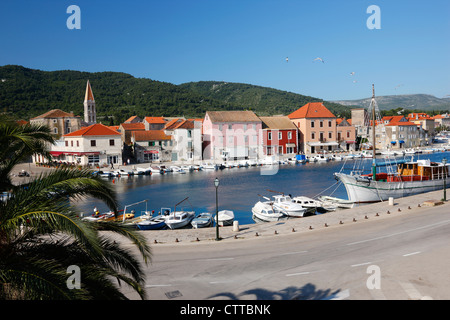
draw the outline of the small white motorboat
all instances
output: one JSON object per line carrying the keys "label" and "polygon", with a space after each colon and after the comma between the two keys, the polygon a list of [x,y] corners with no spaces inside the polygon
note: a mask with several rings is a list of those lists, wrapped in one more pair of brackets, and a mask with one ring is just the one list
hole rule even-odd
{"label": "small white motorboat", "polygon": [[293,202],[290,196],[288,195],[276,195],[272,197],[274,198],[273,202],[273,206],[282,211],[288,216],[293,217],[302,217],[307,213],[308,209],[297,203]]}
{"label": "small white motorboat", "polygon": [[193,228],[201,228],[208,227],[212,225],[213,219],[212,214],[208,212],[203,212],[205,213],[201,213],[191,221],[191,224]]}
{"label": "small white motorboat", "polygon": [[216,169],[216,165],[212,163],[203,163],[202,165],[203,169],[208,170],[214,170]]}
{"label": "small white motorboat", "polygon": [[324,202],[317,200],[304,196],[299,196],[292,198],[293,202],[297,203],[310,210],[309,211],[309,212],[314,214],[315,212],[316,211],[320,213],[325,213],[329,211],[335,211],[337,206],[335,205],[329,204],[325,204]]}
{"label": "small white motorboat", "polygon": [[180,167],[180,170],[185,172],[184,173],[188,172],[189,171],[194,171],[194,170],[193,166],[188,165],[184,165]]}
{"label": "small white motorboat", "polygon": [[282,218],[286,215],[279,209],[274,206],[273,207],[273,203],[269,201],[265,202],[258,201],[253,207],[252,210],[253,215],[260,220],[267,222],[278,221]]}
{"label": "small white motorboat", "polygon": [[132,170],[124,169],[119,169],[119,172],[121,176],[128,176],[126,175],[130,176],[135,174],[134,173]]}
{"label": "small white motorboat", "polygon": [[334,154],[331,156],[331,160],[340,161],[342,161],[344,159],[343,156]]}
{"label": "small white motorboat", "polygon": [[165,222],[167,226],[171,229],[175,229],[184,227],[188,225],[193,220],[195,216],[195,212],[193,211],[189,211],[181,210],[177,211],[177,206],[189,198],[190,197],[187,197],[181,201],[174,206],[174,210],[175,211],[171,212],[170,208],[161,208],[161,212],[165,217]]}
{"label": "small white motorboat", "polygon": [[330,204],[335,205],[339,208],[343,208],[347,209],[352,208],[355,206],[355,203],[352,201],[344,199],[328,196],[319,196],[319,200],[320,200],[326,204]]}
{"label": "small white motorboat", "polygon": [[134,175],[144,175],[146,174],[146,170],[142,168],[138,168],[140,167],[136,168],[135,170],[132,170]]}
{"label": "small white motorboat", "polygon": [[171,229],[176,229],[181,228],[186,226],[194,219],[195,213],[194,211],[174,211],[169,214],[169,215],[165,217],[165,224]]}
{"label": "small white motorboat", "polygon": [[111,177],[113,176],[111,172],[107,171],[98,171],[97,174],[98,176],[103,177]]}
{"label": "small white motorboat", "polygon": [[318,155],[313,156],[312,161],[317,162],[325,162],[330,160],[330,158],[325,156],[326,155],[320,154]]}
{"label": "small white motorboat", "polygon": [[150,169],[152,173],[155,173],[162,174],[165,172],[158,166],[151,166]]}
{"label": "small white motorboat", "polygon": [[[218,222],[219,226],[229,226],[233,224],[234,218],[234,212],[230,210],[220,210],[222,211],[218,211]],[[214,220],[217,224],[217,219],[214,215]]]}

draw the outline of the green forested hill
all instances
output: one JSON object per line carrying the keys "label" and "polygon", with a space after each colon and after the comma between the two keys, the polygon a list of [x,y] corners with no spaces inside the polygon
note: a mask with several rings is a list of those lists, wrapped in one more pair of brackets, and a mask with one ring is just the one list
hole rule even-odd
{"label": "green forested hill", "polygon": [[[219,100],[225,103],[230,103],[247,106],[261,116],[268,116],[276,114],[289,114],[301,107],[309,102],[320,102],[324,100],[316,98],[270,88],[240,83],[235,83],[211,81],[200,81],[181,84],[180,87],[191,90],[210,98]],[[345,116],[350,117],[350,108],[344,106],[337,103],[324,102],[324,105],[337,116]]]}
{"label": "green forested hill", "polygon": [[[60,109],[67,112],[72,111],[77,115],[83,115],[83,103],[87,80],[90,80],[96,102],[98,118],[108,125],[108,117],[117,125],[132,115],[145,116],[172,116],[203,117],[206,110],[252,110],[259,115],[288,114],[309,102],[322,101],[319,99],[273,89],[245,84],[217,82],[200,82],[177,85],[144,78],[136,78],[128,74],[116,72],[103,72],[93,73],[67,70],[50,72],[30,69],[19,66],[8,65],[0,67],[0,111],[10,113],[13,117],[27,120],[53,109]],[[349,108],[335,103],[325,103],[330,110],[337,115],[350,117]]]}

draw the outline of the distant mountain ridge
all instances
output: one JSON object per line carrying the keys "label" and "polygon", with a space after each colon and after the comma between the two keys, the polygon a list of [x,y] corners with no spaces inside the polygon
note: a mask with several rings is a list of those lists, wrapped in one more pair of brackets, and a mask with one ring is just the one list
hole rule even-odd
{"label": "distant mountain ridge", "polygon": [[[450,110],[450,98],[438,98],[434,96],[425,94],[412,94],[408,95],[402,95],[380,96],[376,97],[376,99],[378,106],[381,110],[388,110],[392,109],[401,108],[413,110],[413,109],[428,110]],[[349,106],[365,107],[366,109],[370,104],[371,98],[365,98],[367,99],[351,100],[338,100],[333,102],[344,105]]]}

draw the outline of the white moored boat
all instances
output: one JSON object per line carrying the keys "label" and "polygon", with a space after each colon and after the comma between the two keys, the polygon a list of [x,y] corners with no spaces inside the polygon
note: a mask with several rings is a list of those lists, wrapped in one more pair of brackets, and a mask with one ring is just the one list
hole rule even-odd
{"label": "white moored boat", "polygon": [[[234,218],[234,212],[230,210],[220,210],[222,211],[218,211],[218,224],[221,226],[228,226],[233,224]],[[214,214],[214,220],[217,224],[217,220]]]}
{"label": "white moored boat", "polygon": [[313,213],[313,215],[316,211],[319,213],[325,213],[329,211],[335,211],[336,209],[336,205],[327,204],[319,200],[315,200],[315,199],[304,196],[299,196],[292,198],[293,202],[297,203],[304,207],[308,209],[308,213]]}
{"label": "white moored boat", "polygon": [[278,221],[282,218],[285,217],[285,214],[277,208],[272,205],[272,202],[268,201],[269,202],[263,202],[259,201],[253,206],[252,211],[253,215],[258,219],[265,222]]}
{"label": "white moored boat", "polygon": [[303,217],[308,211],[308,209],[303,207],[303,206],[293,201],[289,195],[277,195],[273,196],[273,206],[279,210],[280,210],[286,215],[290,217]]}
{"label": "white moored boat", "polygon": [[186,226],[194,219],[195,213],[194,211],[173,211],[175,212],[171,212],[167,217],[166,215],[165,223],[170,229],[174,229],[181,228]]}

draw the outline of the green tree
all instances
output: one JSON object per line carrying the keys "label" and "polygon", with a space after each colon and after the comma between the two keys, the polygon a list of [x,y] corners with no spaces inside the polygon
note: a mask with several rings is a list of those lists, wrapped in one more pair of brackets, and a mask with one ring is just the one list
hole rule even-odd
{"label": "green tree", "polygon": [[[12,168],[10,163],[17,163],[17,158],[34,153],[48,155],[47,143],[52,141],[49,131],[41,127],[27,125],[19,126],[7,121],[0,121],[0,145],[1,149],[0,166],[1,181],[8,180],[2,187],[0,191],[11,190],[8,200],[0,201],[0,299],[127,299],[120,289],[122,283],[129,285],[145,300],[146,294],[144,288],[143,265],[132,253],[124,249],[114,240],[119,236],[127,237],[136,245],[145,263],[150,261],[151,251],[144,238],[135,231],[115,222],[95,223],[82,220],[76,207],[71,205],[71,201],[79,201],[82,197],[91,196],[104,201],[112,211],[117,212],[117,201],[115,191],[110,183],[94,176],[87,170],[58,169],[42,175],[26,185],[13,186],[8,176]],[[72,266],[77,266],[80,271],[80,289],[72,288],[66,284],[70,275],[67,270]]]}

